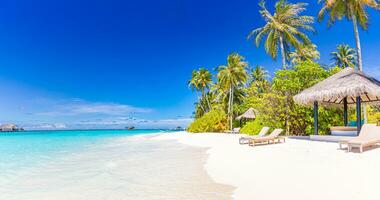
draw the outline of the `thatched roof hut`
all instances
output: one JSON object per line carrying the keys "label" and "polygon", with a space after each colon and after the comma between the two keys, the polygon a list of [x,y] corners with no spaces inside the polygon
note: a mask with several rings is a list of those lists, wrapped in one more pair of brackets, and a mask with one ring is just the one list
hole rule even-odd
{"label": "thatched roof hut", "polygon": [[376,104],[380,104],[380,82],[374,78],[360,71],[350,68],[346,68],[335,74],[294,96],[294,102],[305,105],[314,105],[314,131],[317,136],[318,132],[318,104],[326,105],[343,105],[344,111],[344,123],[346,127],[348,123],[348,104],[356,104],[356,113],[357,134],[359,134],[362,125],[361,116],[361,102]]}
{"label": "thatched roof hut", "polygon": [[352,68],[346,68],[341,71],[333,75],[309,88],[303,91],[294,97],[295,102],[300,104],[307,105],[312,105],[316,101],[323,104],[343,104],[346,97],[347,104],[356,104],[356,97],[360,97],[361,102],[376,103],[380,103],[380,82],[370,76]]}
{"label": "thatched roof hut", "polygon": [[256,118],[255,111],[253,108],[249,108],[245,113],[237,117],[236,116],[236,120],[247,119],[254,119]]}

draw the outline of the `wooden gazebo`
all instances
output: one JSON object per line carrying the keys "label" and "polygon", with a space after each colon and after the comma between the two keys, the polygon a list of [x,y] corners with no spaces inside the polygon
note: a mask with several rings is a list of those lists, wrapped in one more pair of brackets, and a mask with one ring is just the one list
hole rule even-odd
{"label": "wooden gazebo", "polygon": [[367,103],[369,104],[380,103],[380,82],[374,78],[362,72],[349,67],[348,67],[309,88],[294,96],[294,101],[299,104],[314,106],[314,133],[318,135],[318,104],[327,105],[336,105],[338,106],[343,105],[344,111],[344,125],[348,126],[348,106],[356,104],[357,116],[356,123],[357,121],[357,134],[360,134],[361,124],[361,103]]}
{"label": "wooden gazebo", "polygon": [[255,111],[253,108],[249,108],[246,112],[241,115],[237,117],[236,116],[236,120],[249,119],[254,119],[256,118]]}
{"label": "wooden gazebo", "polygon": [[240,122],[240,126],[242,126],[242,120],[247,119],[254,120],[256,118],[255,109],[251,108],[249,108],[246,112],[239,116],[234,119],[241,121]]}

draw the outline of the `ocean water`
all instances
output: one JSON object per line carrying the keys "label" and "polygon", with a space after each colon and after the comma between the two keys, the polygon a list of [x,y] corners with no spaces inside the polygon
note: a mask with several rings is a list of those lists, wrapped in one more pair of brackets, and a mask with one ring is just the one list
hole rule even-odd
{"label": "ocean water", "polygon": [[106,131],[100,130],[96,131],[44,131],[0,134],[0,200],[101,200],[120,200],[131,199],[135,200],[202,199],[230,199],[233,188],[229,186],[218,184],[212,181],[202,167],[206,159],[205,149],[194,148],[180,144],[174,141],[165,141],[153,139],[158,134],[173,134],[172,132],[152,130],[119,131],[115,130]]}

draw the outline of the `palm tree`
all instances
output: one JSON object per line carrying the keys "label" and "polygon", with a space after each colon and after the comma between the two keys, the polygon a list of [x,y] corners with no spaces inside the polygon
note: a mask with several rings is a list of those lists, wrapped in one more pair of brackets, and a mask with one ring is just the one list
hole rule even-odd
{"label": "palm tree", "polygon": [[212,74],[207,69],[201,68],[200,68],[198,72],[198,80],[200,85],[200,89],[202,94],[202,98],[206,99],[206,102],[208,107],[208,111],[211,110],[211,105],[209,100],[207,96],[205,91],[209,89],[212,83]]}
{"label": "palm tree", "polygon": [[[352,20],[353,24],[354,31],[356,43],[356,47],[358,67],[359,70],[362,71],[362,56],[360,38],[359,34],[358,25],[360,25],[365,31],[368,27],[368,15],[366,11],[366,7],[372,7],[370,8],[380,9],[380,6],[377,0],[319,0],[319,3],[323,2],[323,6],[319,13],[319,20],[323,19],[324,13],[328,11],[330,15],[328,25],[330,25],[334,23],[336,19],[341,19],[345,16],[348,20]],[[363,104],[364,120],[367,123],[367,117],[366,104]]]}
{"label": "palm tree", "polygon": [[252,81],[265,81],[268,77],[269,76],[267,71],[261,66],[257,65],[255,69],[252,69]]}
{"label": "palm tree", "polygon": [[195,103],[195,110],[194,115],[196,119],[197,119],[201,117],[206,113],[204,109],[202,108],[205,108],[209,106],[210,102],[213,102],[215,98],[215,94],[211,92],[207,92],[203,98],[199,99],[199,101]]}
{"label": "palm tree", "polygon": [[329,12],[329,19],[328,26],[334,23],[336,19],[340,20],[345,16],[348,20],[352,20],[354,29],[356,44],[356,48],[358,65],[358,69],[362,72],[362,59],[360,39],[358,28],[358,23],[365,31],[368,27],[368,15],[366,11],[366,7],[370,7],[372,8],[379,9],[380,7],[379,3],[375,0],[319,0],[319,3],[323,2],[323,6],[318,15],[320,21],[323,19],[325,12]]}
{"label": "palm tree", "polygon": [[300,3],[294,4],[288,3],[284,0],[279,0],[275,5],[275,13],[271,14],[265,6],[265,2],[261,1],[259,4],[261,8],[260,12],[266,23],[263,27],[252,30],[248,37],[248,39],[255,37],[255,42],[256,46],[259,46],[263,37],[266,36],[266,38],[264,46],[267,53],[274,59],[277,57],[279,47],[281,51],[282,61],[283,68],[286,68],[287,56],[292,46],[299,50],[303,44],[310,44],[311,42],[307,35],[301,30],[314,32],[314,28],[310,25],[314,23],[314,18],[310,16],[301,15],[302,12],[306,10],[307,3]]}
{"label": "palm tree", "polygon": [[332,56],[331,60],[333,61],[332,65],[338,66],[342,68],[350,67],[355,68],[355,67],[357,63],[356,50],[350,47],[349,46],[349,45],[342,44],[337,46],[337,51],[331,53],[330,55]]}
{"label": "palm tree", "polygon": [[200,91],[202,96],[202,98],[199,97],[198,93],[197,94],[199,103],[202,99],[205,100],[206,100],[206,106],[203,104],[199,104],[201,108],[202,108],[204,112],[209,112],[207,111],[211,110],[211,105],[206,95],[206,90],[209,89],[212,83],[212,75],[207,69],[201,68],[197,71],[198,70],[193,70],[192,75],[192,77],[188,83],[191,88],[197,92],[198,92]]}
{"label": "palm tree", "polygon": [[269,86],[268,78],[269,76],[267,71],[261,66],[255,66],[257,67],[251,70],[251,76],[252,80],[251,85],[254,85],[257,90],[258,94],[262,94]]}
{"label": "palm tree", "polygon": [[310,61],[317,60],[320,58],[320,54],[318,50],[317,51],[317,46],[313,44],[309,44],[311,45],[302,45],[301,49],[295,49],[295,51],[291,52],[289,55],[292,64],[297,64],[306,61]]}
{"label": "palm tree", "polygon": [[246,71],[247,63],[245,62],[243,57],[236,53],[233,53],[228,56],[227,61],[227,65],[222,65],[217,68],[218,73],[217,76],[219,87],[221,89],[227,93],[229,98],[228,99],[228,113],[230,128],[232,131],[233,113],[234,92],[237,87],[245,84],[248,78],[248,75]]}

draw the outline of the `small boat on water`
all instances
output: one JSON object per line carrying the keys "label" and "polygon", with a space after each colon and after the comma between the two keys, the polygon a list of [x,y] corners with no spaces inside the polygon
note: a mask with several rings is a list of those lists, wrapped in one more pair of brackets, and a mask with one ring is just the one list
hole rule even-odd
{"label": "small boat on water", "polygon": [[130,130],[134,130],[136,128],[133,126],[127,126],[129,127],[125,127],[125,129]]}

